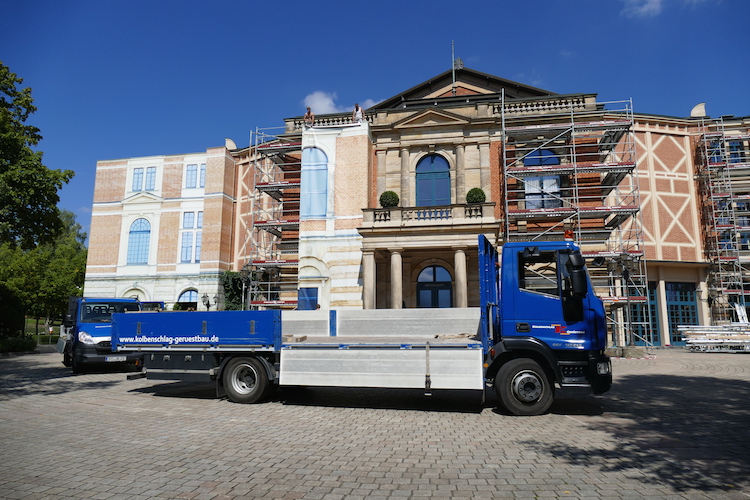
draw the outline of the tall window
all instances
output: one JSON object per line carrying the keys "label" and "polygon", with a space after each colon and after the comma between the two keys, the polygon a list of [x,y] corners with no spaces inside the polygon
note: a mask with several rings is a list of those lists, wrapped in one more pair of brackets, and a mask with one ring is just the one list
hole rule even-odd
{"label": "tall window", "polygon": [[133,170],[132,191],[142,191],[144,169],[140,167]]}
{"label": "tall window", "polygon": [[156,167],[149,167],[146,169],[145,188],[146,191],[151,191],[155,189],[156,171]]}
{"label": "tall window", "polygon": [[[660,329],[657,303],[657,282],[648,281],[648,304],[650,316],[650,325],[646,316],[645,304],[633,305],[630,306],[630,317],[633,324],[634,342],[638,345],[644,345],[647,343],[654,345],[660,345]],[[631,289],[631,295],[637,295],[638,291]]]}
{"label": "tall window", "polygon": [[327,173],[328,162],[326,154],[321,150],[317,148],[307,148],[303,150],[302,157],[301,191],[300,198],[300,214],[301,218],[325,217],[327,212],[328,186],[328,178]]}
{"label": "tall window", "polygon": [[144,191],[152,191],[155,189],[156,179],[156,167],[149,167],[145,169],[145,185],[144,182],[144,167],[138,167],[133,169],[132,185],[131,190],[135,192]]}
{"label": "tall window", "polygon": [[[558,208],[562,206],[561,193],[560,187],[561,181],[560,176],[538,176],[534,177],[527,177],[524,184],[526,205],[526,209],[553,208]],[[523,160],[524,166],[536,166],[559,165],[560,161],[557,155],[552,151],[548,149],[533,150]]]}
{"label": "tall window", "polygon": [[446,159],[440,155],[432,154],[420,160],[416,169],[416,186],[417,206],[432,206],[447,205],[451,204],[450,168]]}
{"label": "tall window", "polygon": [[737,163],[744,163],[745,159],[745,153],[742,141],[729,141],[729,149],[730,163],[734,164]]}
{"label": "tall window", "polygon": [[127,264],[147,264],[148,260],[151,225],[146,219],[140,218],[132,222],[129,233],[127,259]]}
{"label": "tall window", "polygon": [[206,177],[206,164],[201,164],[199,169],[198,186],[199,188],[203,188],[205,187]]}
{"label": "tall window", "polygon": [[193,164],[189,164],[191,165],[187,165],[186,171],[185,182],[185,188],[195,188],[197,181],[197,165]]}
{"label": "tall window", "polygon": [[183,215],[181,234],[180,262],[185,263],[195,263],[200,262],[201,255],[203,211],[194,212],[184,212]]}
{"label": "tall window", "polygon": [[429,266],[420,272],[417,285],[417,307],[424,308],[448,308],[452,307],[452,285],[450,273],[444,268],[440,266]]}
{"label": "tall window", "polygon": [[683,345],[684,341],[681,337],[677,329],[678,325],[698,325],[698,316],[696,294],[696,287],[694,283],[686,283],[666,282],[666,302],[668,314],[668,321],[672,345]]}

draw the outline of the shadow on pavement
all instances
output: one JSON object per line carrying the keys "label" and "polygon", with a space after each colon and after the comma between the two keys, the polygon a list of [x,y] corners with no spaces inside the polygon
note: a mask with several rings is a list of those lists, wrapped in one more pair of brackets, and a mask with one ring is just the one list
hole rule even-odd
{"label": "shadow on pavement", "polygon": [[603,416],[582,420],[596,430],[605,432],[623,445],[615,449],[598,448],[594,446],[528,441],[529,446],[575,465],[598,468],[603,472],[632,470],[635,477],[646,484],[667,485],[678,491],[700,490],[707,491],[750,491],[750,382],[699,376],[694,377],[659,375],[630,375],[619,379],[611,392],[597,399],[603,409]]}
{"label": "shadow on pavement", "polygon": [[426,396],[423,389],[344,388],[322,387],[284,387],[277,392],[272,400],[286,405],[384,409],[414,410],[444,412],[479,413],[483,410],[481,391],[457,390],[433,390],[430,396]]}

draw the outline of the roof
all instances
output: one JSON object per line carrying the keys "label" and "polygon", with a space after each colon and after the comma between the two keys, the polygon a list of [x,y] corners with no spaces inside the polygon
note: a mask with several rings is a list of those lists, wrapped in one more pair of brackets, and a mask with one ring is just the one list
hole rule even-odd
{"label": "roof", "polygon": [[455,69],[455,86],[453,78],[454,70],[449,70],[375,105],[371,107],[366,111],[382,110],[403,107],[405,103],[410,102],[441,99],[439,100],[460,98],[464,100],[473,98],[484,98],[500,95],[504,90],[506,99],[529,98],[558,95],[556,93],[498,77],[467,68]]}

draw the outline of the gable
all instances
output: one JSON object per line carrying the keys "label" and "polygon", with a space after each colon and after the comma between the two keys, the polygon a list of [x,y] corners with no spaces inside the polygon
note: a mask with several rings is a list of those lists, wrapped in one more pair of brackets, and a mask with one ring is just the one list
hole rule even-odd
{"label": "gable", "polygon": [[407,102],[415,104],[424,99],[433,100],[437,98],[452,98],[458,96],[493,96],[505,93],[506,98],[525,98],[558,95],[552,92],[508,80],[466,68],[462,68],[455,71],[455,84],[454,80],[454,72],[450,70],[390,98],[370,108],[368,111],[401,107]]}
{"label": "gable", "polygon": [[426,110],[416,113],[394,124],[394,129],[404,129],[431,126],[463,126],[469,123],[467,119],[461,116],[434,108],[431,108]]}
{"label": "gable", "polygon": [[121,202],[124,204],[131,204],[162,202],[162,197],[154,195],[150,192],[144,191],[135,193],[129,197],[127,197]]}

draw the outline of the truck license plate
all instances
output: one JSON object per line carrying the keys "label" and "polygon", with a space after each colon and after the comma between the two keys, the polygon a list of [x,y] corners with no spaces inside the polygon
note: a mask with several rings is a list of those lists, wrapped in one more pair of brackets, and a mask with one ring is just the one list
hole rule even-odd
{"label": "truck license plate", "polygon": [[106,356],[105,358],[105,362],[125,362],[126,360],[126,356]]}

